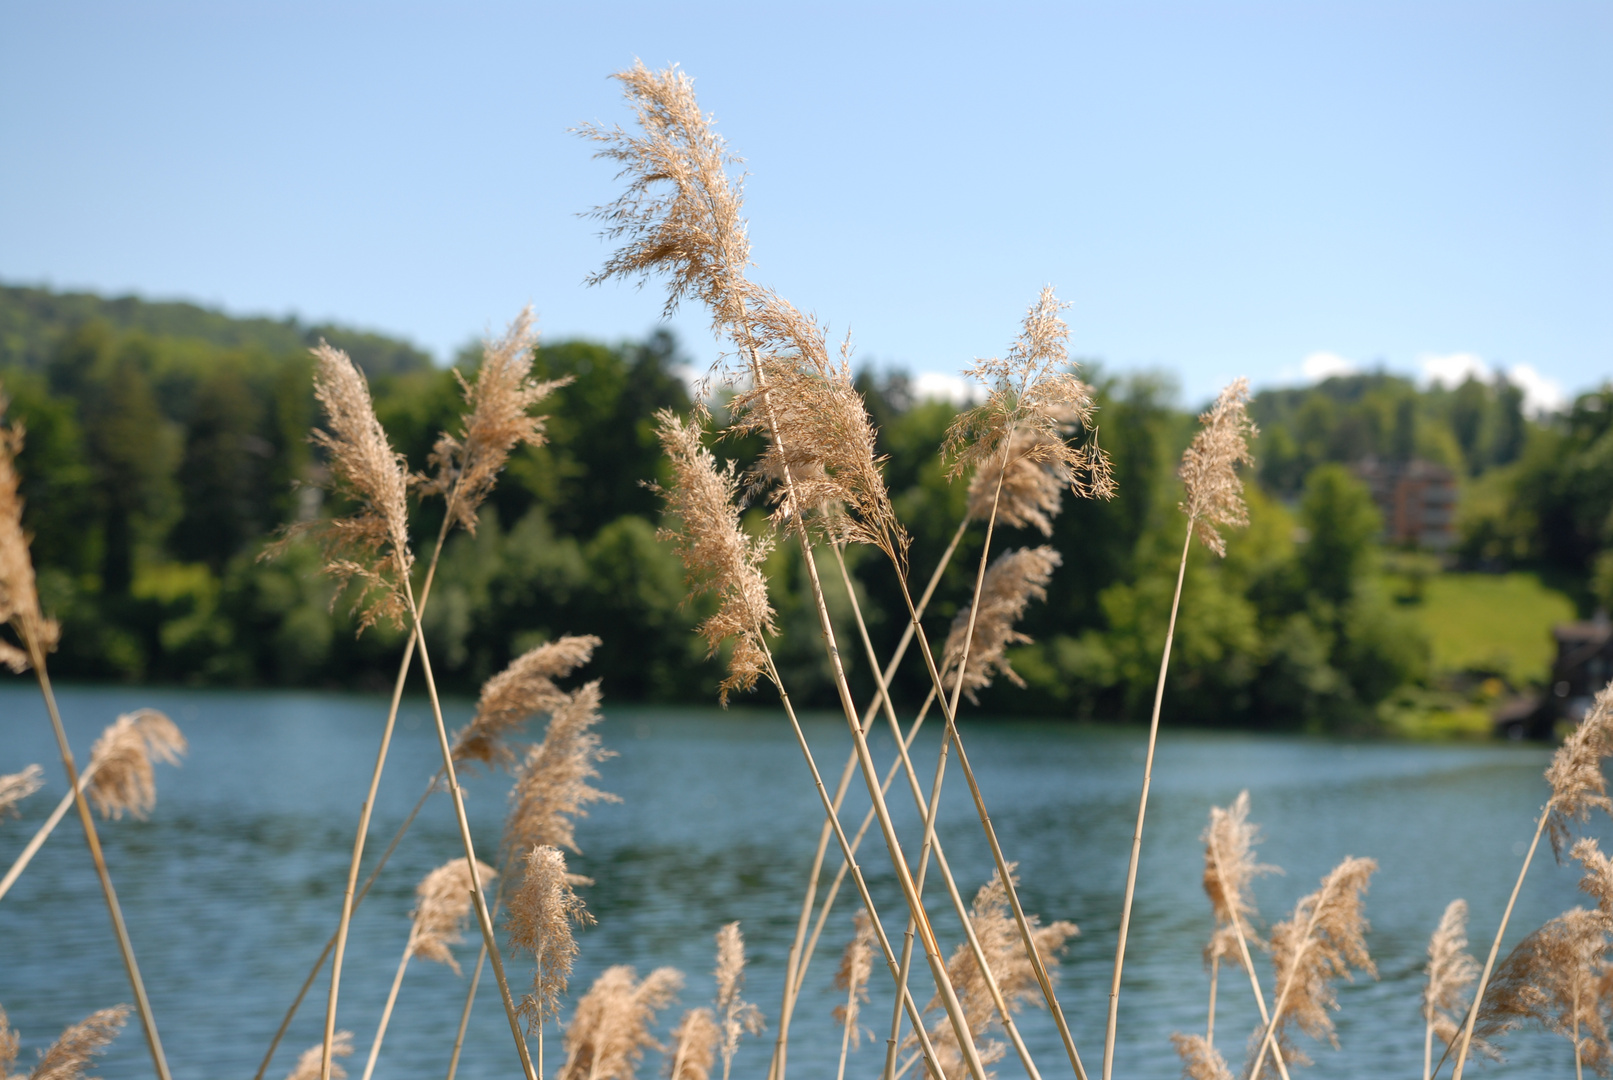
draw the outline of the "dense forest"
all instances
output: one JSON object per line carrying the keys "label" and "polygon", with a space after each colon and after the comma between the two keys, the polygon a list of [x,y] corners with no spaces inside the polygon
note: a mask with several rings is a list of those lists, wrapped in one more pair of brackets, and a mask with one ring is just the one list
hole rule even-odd
{"label": "dense forest", "polygon": [[[275,560],[259,556],[283,525],[324,513],[321,464],[306,437],[316,418],[307,347],[323,338],[349,351],[370,378],[379,416],[413,468],[422,469],[438,431],[454,426],[462,404],[453,374],[407,343],[338,327],[230,317],[195,306],[0,287],[0,380],[28,440],[19,463],[43,602],[64,626],[56,671],[62,678],[375,689],[390,682],[400,634],[382,626],[361,635],[319,571],[319,553],[297,543]],[[1580,396],[1562,416],[1527,417],[1519,390],[1503,382],[1428,389],[1383,372],[1258,394],[1250,528],[1232,537],[1225,560],[1193,552],[1166,713],[1174,722],[1315,730],[1371,731],[1466,692],[1466,682],[1432,668],[1427,630],[1408,609],[1430,559],[1381,547],[1379,513],[1352,467],[1365,457],[1437,461],[1461,476],[1460,543],[1445,564],[1483,571],[1532,570],[1588,613],[1613,602],[1613,387]],[[593,667],[613,700],[709,702],[720,673],[691,631],[702,611],[685,603],[681,566],[655,537],[659,502],[647,484],[662,474],[651,414],[691,407],[676,342],[665,332],[631,343],[556,342],[539,347],[534,373],[575,380],[547,401],[549,445],[516,453],[473,535],[451,539],[425,621],[441,681],[467,692],[523,649],[561,633],[594,633],[605,641]],[[1011,653],[1024,687],[1001,681],[982,700],[988,712],[1136,719],[1152,689],[1183,529],[1174,465],[1195,424],[1162,376],[1118,376],[1085,368],[1097,391],[1101,442],[1113,458],[1120,493],[1111,502],[1067,501],[1047,541],[1034,529],[1000,532],[995,548],[1051,542],[1064,557],[1045,601],[1022,625],[1035,641]],[[913,532],[912,574],[922,586],[964,512],[963,483],[947,484],[937,451],[954,407],[916,399],[905,374],[867,371],[857,381],[876,423],[896,508]],[[827,704],[833,697],[812,614],[795,588],[798,552],[776,551],[781,667],[801,697]],[[881,652],[900,634],[901,599],[882,560],[853,558],[852,574]],[[971,529],[931,608],[937,634],[967,595],[980,537]],[[416,507],[421,535],[435,535],[437,506]],[[916,668],[896,684],[908,698],[923,695]],[[744,463],[758,448],[726,443],[715,449]],[[478,355],[468,348],[455,361],[468,372]]]}

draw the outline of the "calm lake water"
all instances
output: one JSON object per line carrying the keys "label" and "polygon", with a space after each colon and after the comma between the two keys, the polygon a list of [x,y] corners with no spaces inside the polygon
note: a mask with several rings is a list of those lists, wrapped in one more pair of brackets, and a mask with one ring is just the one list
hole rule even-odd
{"label": "calm lake water", "polygon": [[[1117,1078],[1178,1077],[1170,1032],[1203,1030],[1208,981],[1199,957],[1212,921],[1202,891],[1200,834],[1209,808],[1249,788],[1265,838],[1258,855],[1286,872],[1255,885],[1263,920],[1275,923],[1346,854],[1380,861],[1367,903],[1378,976],[1340,987],[1339,1051],[1307,1041],[1315,1077],[1420,1076],[1423,1030],[1418,1001],[1427,938],[1450,898],[1467,897],[1481,960],[1547,791],[1540,775],[1550,752],[1534,746],[1415,746],[1166,731],[1160,744],[1123,993]],[[102,837],[176,1078],[188,1080],[250,1079],[283,1011],[335,924],[356,819],[386,706],[378,697],[64,688],[60,698],[79,759],[117,713],[148,704],[169,712],[192,743],[182,769],[159,767],[159,805],[149,821],[106,822]],[[662,1016],[662,1032],[712,995],[713,934],[725,921],[741,920],[751,957],[747,996],[776,1018],[785,959],[821,817],[802,757],[782,717],[768,713],[610,709],[603,737],[619,755],[604,765],[601,787],[622,797],[581,821],[572,869],[597,880],[583,893],[599,924],[582,933],[574,997],[608,964],[674,965],[688,974],[680,1007]],[[974,722],[963,733],[1008,856],[1021,862],[1026,909],[1081,925],[1065,957],[1061,996],[1089,1071],[1100,1065],[1107,991],[1144,745],[1139,733],[1034,723]],[[71,814],[0,906],[0,1000],[23,1037],[22,1067],[68,1023],[130,996],[78,825]],[[406,936],[414,883],[461,850],[449,801],[435,795],[353,923],[338,1024],[356,1032],[358,1076]],[[411,964],[376,1075],[443,1076],[466,983],[440,964]],[[65,789],[42,707],[20,680],[0,690],[0,773],[39,761],[50,785],[0,828],[0,867],[11,859]],[[852,922],[849,902],[834,915],[791,1032],[791,1077],[832,1078],[839,1051],[831,977]],[[440,762],[426,702],[406,701],[375,815],[369,858],[378,855]],[[950,769],[939,832],[963,888],[970,893],[988,878],[991,861],[960,774]],[[484,982],[460,1074],[470,1080],[519,1075],[507,1025],[489,979]],[[1581,900],[1575,874],[1542,852],[1524,888],[1508,943]],[[1509,1039],[1509,1064],[1478,1075],[1571,1076],[1572,1050],[1562,1038],[1524,1032]],[[1256,1015],[1244,977],[1223,979],[1216,1037],[1237,1066]],[[479,851],[494,852],[509,780],[502,775],[466,781]],[[877,1077],[891,1012],[878,965],[864,1022],[880,1033],[853,1058],[848,1076]],[[1021,1024],[1046,1080],[1072,1075],[1046,1012],[1028,1007]],[[315,990],[268,1073],[281,1078],[322,1029],[323,993]],[[137,1024],[131,1023],[98,1070],[111,1080],[151,1075]],[[882,844],[862,859],[889,928],[899,931],[900,897]],[[837,775],[850,743],[841,719],[812,719],[808,732],[825,774]],[[742,1044],[734,1076],[764,1076],[771,1044],[765,1035]],[[916,751],[927,783],[938,741],[931,731]],[[899,825],[917,833],[911,797],[898,788]],[[522,988],[532,971],[515,960],[510,979]],[[996,1067],[1004,1079],[1024,1074],[1012,1057]],[[467,719],[469,703],[453,702],[449,724]],[[889,738],[875,739],[876,756],[889,761]],[[558,1034],[550,1029],[549,1064],[558,1061]],[[662,1069],[653,1053],[639,1075]]]}

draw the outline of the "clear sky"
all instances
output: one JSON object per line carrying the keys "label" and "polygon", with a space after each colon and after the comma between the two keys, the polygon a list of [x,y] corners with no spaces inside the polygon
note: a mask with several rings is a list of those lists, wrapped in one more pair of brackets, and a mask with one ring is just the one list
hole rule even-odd
{"label": "clear sky", "polygon": [[[336,320],[400,334],[444,357],[532,302],[547,336],[638,337],[658,320],[660,293],[581,284],[607,251],[580,212],[615,195],[611,172],[568,127],[627,117],[609,73],[633,62],[682,64],[746,166],[756,276],[854,341],[862,358],[943,375],[1008,347],[1023,311],[1046,282],[1071,304],[1072,349],[1114,370],[1169,370],[1192,405],[1240,372],[1267,386],[1378,363],[1413,375],[1514,370],[1541,403],[1613,376],[1613,3],[1575,3],[1125,3],[1034,6],[659,4],[0,3],[0,281],[203,301],[232,311]],[[696,311],[673,322],[697,362],[718,349]]]}

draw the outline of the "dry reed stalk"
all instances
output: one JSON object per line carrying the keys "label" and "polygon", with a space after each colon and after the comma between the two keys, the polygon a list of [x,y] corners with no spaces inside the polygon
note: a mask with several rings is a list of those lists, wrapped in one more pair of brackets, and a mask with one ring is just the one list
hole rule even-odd
{"label": "dry reed stalk", "polygon": [[1557,750],[1544,775],[1553,792],[1542,812],[1482,971],[1457,1054],[1452,1080],[1461,1080],[1477,1020],[1505,930],[1541,836],[1549,829],[1552,845],[1558,856],[1569,834],[1570,821],[1586,821],[1592,807],[1613,813],[1613,801],[1608,800],[1601,762],[1613,753],[1613,683],[1598,693],[1587,715]]}
{"label": "dry reed stalk", "polygon": [[578,1003],[565,1036],[566,1061],[555,1080],[634,1080],[636,1067],[647,1048],[660,1048],[650,1029],[658,1012],[672,1003],[683,982],[683,973],[669,967],[657,968],[640,981],[632,967],[618,965],[606,969]]}
{"label": "dry reed stalk", "polygon": [[[104,857],[90,807],[79,785],[79,776],[46,666],[46,654],[55,649],[60,631],[55,621],[45,617],[40,609],[28,539],[21,524],[23,506],[14,459],[25,443],[22,425],[0,425],[0,620],[9,624],[17,636],[21,648],[0,641],[0,661],[18,673],[32,667],[42,695],[64,769],[108,911],[158,1080],[171,1080],[154,1017]],[[0,390],[0,414],[8,402]]]}
{"label": "dry reed stalk", "polygon": [[708,1080],[715,1061],[716,1049],[720,1036],[716,1020],[711,1009],[702,1007],[687,1011],[672,1035],[674,1051],[669,1064],[668,1080]]}
{"label": "dry reed stalk", "polygon": [[833,1014],[835,1021],[843,1027],[842,1045],[836,1080],[844,1080],[848,1051],[860,1047],[862,1029],[859,1023],[860,1004],[868,1000],[867,983],[872,971],[873,946],[873,929],[865,911],[854,912],[854,932],[844,951],[834,986],[847,992],[846,1005],[836,1007]]}
{"label": "dry reed stalk", "polygon": [[[325,1043],[319,1043],[305,1050],[285,1080],[318,1080],[324,1067],[323,1060],[326,1055]],[[337,1057],[350,1056],[353,1052],[352,1033],[344,1030],[337,1033],[331,1041],[329,1055]],[[332,1063],[329,1074],[336,1080],[346,1080],[347,1072],[341,1065]]]}
{"label": "dry reed stalk", "polygon": [[[428,873],[416,887],[417,902],[413,912],[411,930],[393,981],[364,1070],[363,1080],[371,1079],[409,961],[415,957],[446,964],[458,975],[461,969],[448,946],[462,941],[464,925],[470,914],[472,876],[464,859],[456,859]],[[482,876],[491,879],[497,872],[482,863],[477,869]]]}
{"label": "dry reed stalk", "polygon": [[16,807],[19,802],[43,788],[42,769],[38,764],[29,764],[20,773],[0,775],[0,821],[8,816],[19,817],[20,813]]}
{"label": "dry reed stalk", "polygon": [[532,990],[523,997],[518,1013],[527,1021],[528,1031],[538,1035],[538,1076],[543,1073],[544,1022],[558,1014],[560,995],[565,992],[578,950],[571,924],[588,925],[596,921],[572,888],[580,880],[567,873],[563,854],[554,846],[534,846],[526,856],[522,883],[510,901],[507,923],[510,948],[530,951],[536,965]]}
{"label": "dry reed stalk", "polygon": [[1190,546],[1195,533],[1208,549],[1224,557],[1226,547],[1216,525],[1241,527],[1248,522],[1237,465],[1252,463],[1247,441],[1259,433],[1247,415],[1248,383],[1242,376],[1224,388],[1211,408],[1199,417],[1201,429],[1183,455],[1179,473],[1187,495],[1180,506],[1188,521],[1156,687],[1144,765],[1144,774],[1129,864],[1110,992],[1102,1080],[1111,1080],[1118,1018],[1118,1001],[1131,915],[1162,702]]}
{"label": "dry reed stalk", "polygon": [[1498,968],[1480,1008],[1477,1030],[1492,1038],[1530,1021],[1573,1041],[1577,1078],[1587,1064],[1604,1076],[1613,1062],[1602,982],[1613,943],[1608,942],[1609,920],[1600,912],[1575,907],[1524,938]]}
{"label": "dry reed stalk", "polygon": [[[1460,1020],[1467,1008],[1464,991],[1477,977],[1479,970],[1477,962],[1467,951],[1466,925],[1468,910],[1465,900],[1457,899],[1448,905],[1429,943],[1422,1011],[1425,1021],[1424,1080],[1432,1080],[1432,1043],[1436,1034],[1449,1050],[1461,1028]],[[1499,1060],[1499,1055],[1482,1039],[1478,1045],[1479,1051]]]}
{"label": "dry reed stalk", "polygon": [[764,1018],[757,1006],[742,999],[745,962],[744,945],[739,923],[735,921],[724,925],[717,934],[717,964],[714,973],[717,988],[716,1009],[722,1035],[720,1050],[723,1066],[723,1080],[730,1080],[732,1060],[742,1034],[758,1034],[765,1028]]}
{"label": "dry reed stalk", "polygon": [[1233,1075],[1222,1056],[1207,1037],[1193,1034],[1172,1033],[1171,1040],[1183,1062],[1183,1076],[1189,1080],[1234,1080]]}
{"label": "dry reed stalk", "polygon": [[130,1010],[128,1005],[119,1005],[93,1013],[82,1021],[65,1029],[60,1037],[45,1051],[29,1074],[28,1080],[80,1080],[93,1063],[93,1059],[103,1053],[126,1023]]}
{"label": "dry reed stalk", "polygon": [[[1271,941],[1278,994],[1249,1074],[1250,1080],[1258,1080],[1267,1053],[1292,1024],[1316,1039],[1327,1038],[1336,1048],[1337,1042],[1329,1010],[1338,1008],[1332,981],[1340,977],[1351,979],[1352,967],[1376,976],[1376,969],[1363,941],[1368,925],[1362,912],[1362,899],[1377,865],[1373,859],[1348,857],[1322,879],[1321,888],[1299,900],[1290,919],[1273,928]],[[1302,1054],[1285,1054],[1292,1062],[1304,1063]]]}

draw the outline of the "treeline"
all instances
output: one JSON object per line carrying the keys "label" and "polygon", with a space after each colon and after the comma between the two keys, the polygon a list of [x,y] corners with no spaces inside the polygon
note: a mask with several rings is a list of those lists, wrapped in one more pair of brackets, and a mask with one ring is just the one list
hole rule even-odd
{"label": "treeline", "polygon": [[[200,308],[0,289],[0,377],[29,438],[20,466],[44,605],[63,622],[61,677],[247,685],[386,686],[400,639],[384,627],[360,636],[320,573],[318,552],[297,545],[275,560],[259,559],[267,539],[285,524],[327,512],[307,431],[316,421],[306,344],[322,336],[348,349],[368,372],[381,421],[416,470],[462,408],[455,378],[403,343],[328,327],[229,318]],[[1177,722],[1334,730],[1367,730],[1416,705],[1431,685],[1428,644],[1383,571],[1375,507],[1349,468],[1363,456],[1427,458],[1445,463],[1465,479],[1463,558],[1487,566],[1533,566],[1552,572],[1590,609],[1613,578],[1613,491],[1607,393],[1582,397],[1568,416],[1540,424],[1525,417],[1516,388],[1472,382],[1454,390],[1422,391],[1395,376],[1368,375],[1259,395],[1251,409],[1261,426],[1249,529],[1233,538],[1225,561],[1193,553],[1171,684],[1170,714]],[[616,700],[709,702],[720,668],[703,657],[676,558],[655,539],[661,465],[650,419],[657,408],[690,408],[674,341],[663,333],[637,344],[556,343],[539,348],[535,373],[575,379],[548,401],[550,444],[517,453],[485,509],[478,534],[450,540],[425,619],[440,680],[467,692],[526,647],[564,632],[597,634],[606,642],[592,667]],[[1037,641],[1012,654],[1024,688],[1000,681],[983,702],[985,709],[1108,719],[1141,716],[1151,690],[1182,538],[1174,466],[1195,425],[1161,379],[1087,373],[1098,389],[1101,442],[1113,457],[1120,494],[1109,503],[1067,501],[1048,541],[1034,530],[999,530],[995,549],[1049,542],[1064,556],[1044,604],[1033,607],[1023,626]],[[899,512],[913,530],[912,577],[922,586],[963,514],[964,485],[947,483],[936,452],[953,408],[915,398],[902,374],[861,377]],[[781,666],[802,698],[833,701],[793,546],[776,552]],[[852,554],[852,574],[878,650],[887,655],[901,631],[902,601],[884,563]],[[981,537],[971,529],[943,581],[929,621],[935,638],[968,595]],[[915,700],[926,686],[917,668],[899,677],[897,692]],[[417,506],[419,535],[435,535],[437,505]],[[870,688],[860,649],[845,649],[855,679]],[[723,444],[717,452],[747,462],[758,447]],[[843,589],[833,594],[854,643]]]}

